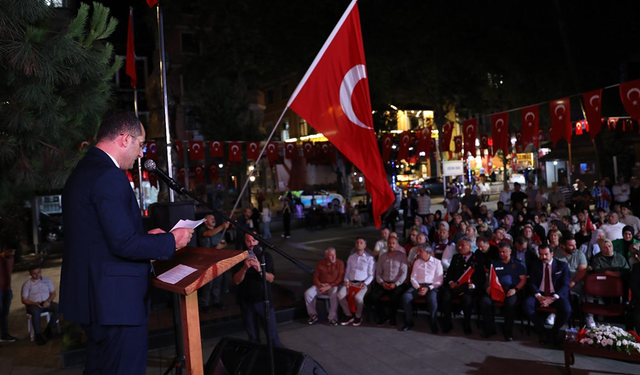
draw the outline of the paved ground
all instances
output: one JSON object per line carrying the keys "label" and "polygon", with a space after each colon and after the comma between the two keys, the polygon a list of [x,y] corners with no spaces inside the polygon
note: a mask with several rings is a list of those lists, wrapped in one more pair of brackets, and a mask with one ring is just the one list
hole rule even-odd
{"label": "paved ground", "polygon": [[[523,375],[544,373],[559,374],[564,372],[564,358],[561,350],[540,347],[531,335],[517,334],[515,342],[507,343],[500,340],[482,340],[477,329],[471,337],[462,336],[459,326],[449,335],[431,335],[423,318],[417,318],[415,331],[400,332],[390,326],[380,327],[366,324],[360,327],[330,327],[322,322],[309,327],[304,320],[280,324],[279,329],[282,341],[288,348],[308,353],[322,365],[329,374],[417,374],[458,373],[473,374],[498,373]],[[82,368],[61,369],[60,354],[61,338],[57,338],[42,347],[28,341],[24,308],[19,301],[19,288],[28,277],[25,270],[13,274],[13,286],[15,294],[10,317],[11,333],[21,341],[0,346],[0,375],[25,375],[29,374],[68,375],[82,374]],[[367,238],[371,247],[378,236],[373,227],[353,228],[343,226],[315,231],[298,230],[287,240],[276,237],[272,240],[278,247],[313,267],[327,246],[336,247],[339,258],[346,259],[357,235]],[[639,374],[640,367],[622,362],[577,356],[573,374]],[[275,255],[277,283],[293,291],[299,297],[312,279],[283,258]],[[149,352],[149,365],[147,374],[163,374],[173,357],[173,347]],[[59,279],[60,259],[53,259],[44,267],[43,274],[53,279],[57,286]],[[219,339],[203,340],[204,359],[208,358]],[[246,334],[240,332],[232,336],[244,339]],[[495,201],[489,203],[489,208],[495,208]],[[436,204],[434,210],[442,207]]]}

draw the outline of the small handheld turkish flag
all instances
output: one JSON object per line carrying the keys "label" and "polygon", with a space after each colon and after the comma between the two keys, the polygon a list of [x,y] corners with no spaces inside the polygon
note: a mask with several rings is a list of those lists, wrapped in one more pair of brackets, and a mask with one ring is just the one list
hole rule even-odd
{"label": "small handheld turkish flag", "polygon": [[242,151],[241,142],[229,142],[229,161],[238,162],[242,161]]}
{"label": "small handheld turkish flag", "polygon": [[506,296],[502,286],[498,278],[493,265],[491,265],[490,273],[489,277],[490,281],[490,298],[495,301],[500,302],[504,302]]}
{"label": "small handheld turkish flag", "polygon": [[204,146],[202,141],[190,141],[189,144],[190,151],[189,154],[190,159],[194,161],[200,160],[204,160]]}
{"label": "small handheld turkish flag", "polygon": [[471,278],[473,274],[475,271],[473,267],[469,267],[461,276],[458,280],[457,282],[458,286],[466,284],[471,282]]}
{"label": "small handheld turkish flag", "polygon": [[260,151],[259,146],[259,142],[248,142],[247,147],[247,158],[252,160],[256,160],[258,158]]}
{"label": "small handheld turkish flag", "polygon": [[218,141],[211,141],[210,144],[210,153],[212,157],[224,157],[224,151],[222,142]]}
{"label": "small handheld turkish flag", "polygon": [[550,111],[552,127],[550,135],[554,148],[555,147],[559,139],[564,138],[569,144],[571,143],[572,129],[572,125],[570,119],[570,103],[569,98],[564,98],[550,102]]}

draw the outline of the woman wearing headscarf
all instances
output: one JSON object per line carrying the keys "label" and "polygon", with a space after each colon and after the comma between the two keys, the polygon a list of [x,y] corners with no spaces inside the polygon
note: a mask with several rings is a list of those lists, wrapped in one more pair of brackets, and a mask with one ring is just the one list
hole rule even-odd
{"label": "woman wearing headscarf", "polygon": [[626,225],[623,229],[623,237],[621,250],[621,254],[625,259],[629,259],[630,253],[631,253],[630,249],[633,244],[640,242],[640,241],[634,238],[634,229],[631,225]]}

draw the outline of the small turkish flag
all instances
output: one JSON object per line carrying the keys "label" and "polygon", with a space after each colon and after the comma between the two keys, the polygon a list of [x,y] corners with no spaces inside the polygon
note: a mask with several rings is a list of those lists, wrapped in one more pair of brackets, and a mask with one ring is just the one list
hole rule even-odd
{"label": "small turkish flag", "polygon": [[313,158],[314,156],[314,147],[312,142],[308,141],[303,143],[303,154],[306,159],[307,159],[307,164],[309,164]]}
{"label": "small turkish flag", "polygon": [[247,147],[247,159],[255,160],[259,158],[258,157],[260,152],[259,146],[259,142],[248,142]]}
{"label": "small turkish flag", "polygon": [[502,150],[505,155],[509,154],[509,149],[508,112],[499,113],[491,115],[492,128],[493,150],[493,155],[495,155],[498,150]]}
{"label": "small turkish flag", "polygon": [[224,157],[224,154],[223,143],[219,141],[211,141],[210,144],[210,153],[212,157]]}
{"label": "small turkish flag", "polygon": [[146,157],[149,159],[156,160],[157,160],[157,145],[155,141],[149,141],[147,147]]}
{"label": "small turkish flag", "polygon": [[473,118],[475,119],[471,119],[463,121],[464,141],[464,148],[465,152],[470,152],[473,157],[477,156],[476,155],[476,143],[478,124],[478,118]]}
{"label": "small turkish flag", "polygon": [[150,8],[154,6],[158,3],[158,0],[146,0],[147,3]]}
{"label": "small turkish flag", "polygon": [[285,157],[290,160],[295,158],[297,154],[297,146],[295,143],[291,142],[292,143],[286,143],[285,146]]}
{"label": "small turkish flag", "polygon": [[442,136],[440,145],[441,147],[441,151],[451,151],[450,148],[451,136],[452,138],[453,124],[451,123],[447,123],[443,125],[442,132]]}
{"label": "small turkish flag", "polygon": [[589,92],[583,94],[583,105],[585,112],[587,121],[589,125],[589,130],[591,139],[593,140],[597,134],[603,129],[602,122],[602,89]]}
{"label": "small turkish flag", "polygon": [[238,162],[242,161],[242,146],[241,142],[229,142],[229,161]]}
{"label": "small turkish flag", "polygon": [[336,151],[335,147],[332,143],[328,142],[328,150],[327,148],[328,159],[331,164],[334,165],[336,164]]}
{"label": "small turkish flag", "polygon": [[272,162],[278,160],[279,156],[279,146],[278,148],[279,143],[277,142],[270,142],[267,147],[267,156],[269,161]]}
{"label": "small turkish flag", "polygon": [[135,51],[133,29],[133,10],[131,7],[130,12],[128,26],[127,48],[126,59],[126,68],[125,73],[130,77],[131,81],[131,87],[135,88],[137,84],[137,78],[135,60]]}
{"label": "small turkish flag", "polygon": [[149,173],[148,177],[150,185],[154,187],[158,188],[158,178],[156,174],[154,173]]}
{"label": "small turkish flag", "polygon": [[182,167],[178,169],[178,183],[183,183],[185,179],[185,175],[186,171],[184,167]]}
{"label": "small turkish flag", "polygon": [[461,276],[458,280],[457,282],[458,286],[466,284],[471,282],[471,278],[473,274],[475,271],[473,267],[469,267]]}
{"label": "small turkish flag", "polygon": [[640,79],[628,82],[621,83],[619,89],[622,102],[626,111],[631,118],[637,121],[640,121]]}
{"label": "small turkish flag", "polygon": [[191,161],[204,160],[204,146],[202,141],[190,141],[189,144],[190,151],[189,153]]}
{"label": "small turkish flag", "polygon": [[204,167],[200,165],[199,165],[195,167],[195,182],[198,184],[203,184],[205,181],[204,171]]}
{"label": "small turkish flag", "polygon": [[521,118],[522,128],[521,132],[522,138],[522,148],[526,148],[531,142],[537,150],[539,147],[539,141],[538,137],[539,127],[539,108],[537,104],[533,106],[526,107],[521,110]]}
{"label": "small turkish flag", "polygon": [[177,155],[179,160],[182,162],[183,160],[183,141],[177,140],[173,142],[174,143],[176,150]]}
{"label": "small turkish flag", "polygon": [[517,131],[515,135],[516,141],[516,148],[517,152],[521,152],[524,150],[525,146],[523,140],[523,136],[521,131]]}
{"label": "small turkish flag", "polygon": [[577,121],[575,125],[576,136],[577,135],[582,135],[583,133],[583,125],[582,121]]}
{"label": "small turkish flag", "polygon": [[454,152],[459,153],[463,152],[462,151],[462,136],[455,136],[454,139],[455,148]]}
{"label": "small turkish flag", "polygon": [[504,302],[506,296],[502,286],[498,278],[493,265],[491,265],[490,273],[489,277],[490,285],[490,298],[495,301],[500,302]]}
{"label": "small turkish flag", "polygon": [[90,138],[82,142],[78,143],[78,150],[82,150],[89,146],[89,145],[93,143],[93,138]]}
{"label": "small turkish flag", "polygon": [[409,155],[409,150],[411,139],[411,133],[410,131],[406,131],[401,134],[401,135],[399,143],[398,155],[397,159],[398,161],[403,160],[407,160]]}
{"label": "small turkish flag", "polygon": [[572,125],[570,119],[570,113],[571,115],[569,98],[564,98],[550,102],[550,110],[552,129],[550,132],[550,137],[555,147],[559,139],[564,138],[569,144],[571,143],[572,129]]}
{"label": "small turkish flag", "polygon": [[382,161],[385,162],[389,161],[390,159],[393,142],[393,134],[389,133],[383,136],[382,141]]}
{"label": "small turkish flag", "polygon": [[209,177],[211,182],[214,182],[218,180],[219,176],[219,170],[218,165],[214,164],[210,164],[209,167]]}
{"label": "small turkish flag", "polygon": [[425,155],[424,156],[428,158],[430,153],[431,147],[431,127],[427,127],[417,132],[418,138],[417,155],[421,155],[419,154],[424,151]]}
{"label": "small turkish flag", "polygon": [[487,152],[489,148],[489,138],[487,134],[482,134],[480,137],[480,147],[483,153],[484,156],[486,150]]}

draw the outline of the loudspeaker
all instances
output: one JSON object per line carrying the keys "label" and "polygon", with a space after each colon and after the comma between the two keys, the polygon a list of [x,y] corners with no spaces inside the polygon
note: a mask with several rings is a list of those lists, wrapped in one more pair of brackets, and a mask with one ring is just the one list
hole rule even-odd
{"label": "loudspeaker", "polygon": [[[152,219],[149,224],[153,228],[160,228],[168,232],[180,219],[186,219],[195,220],[195,211],[194,204],[190,201],[185,201],[183,202],[161,202],[152,204],[149,208],[149,214]],[[197,246],[197,236],[194,235],[188,246]]]}
{"label": "loudspeaker", "polygon": [[[205,366],[204,375],[264,375],[269,373],[269,363],[267,346],[248,341],[229,338],[223,338],[218,344],[209,358]],[[275,374],[280,375],[327,375],[326,371],[312,358],[306,354],[288,349],[282,348],[274,348],[274,360]]]}

